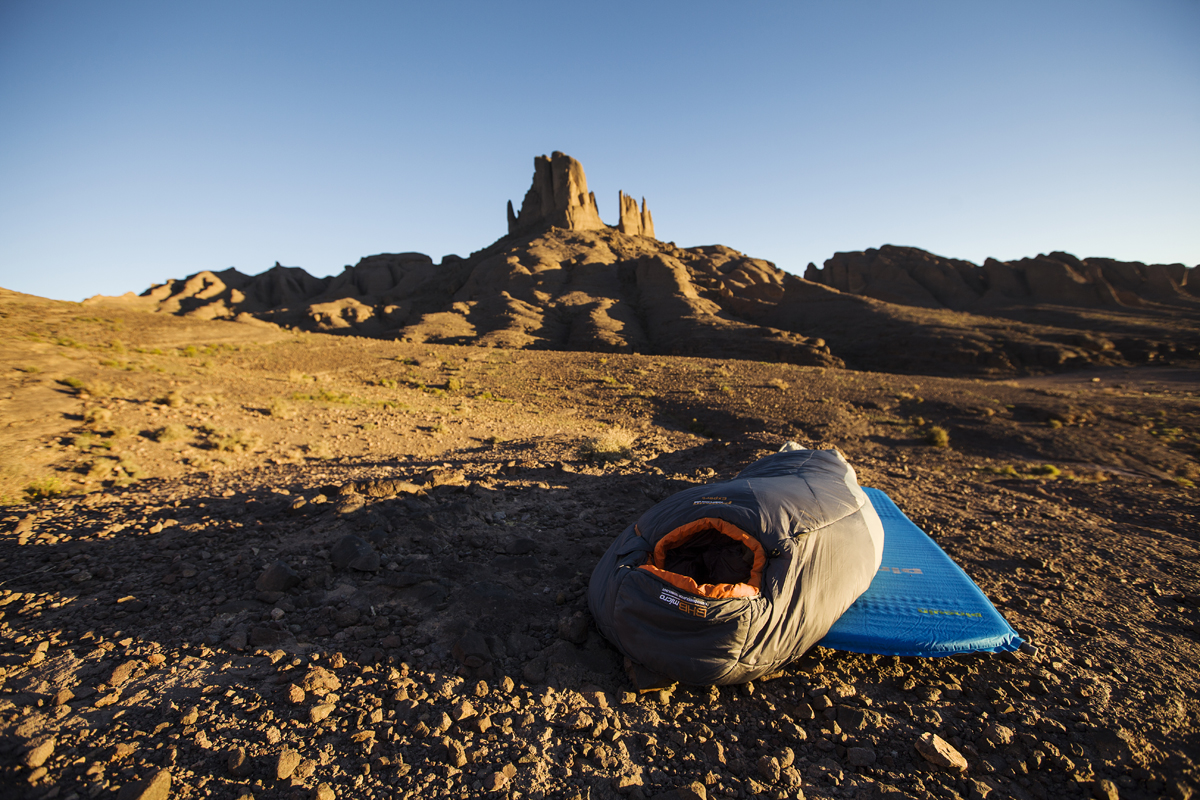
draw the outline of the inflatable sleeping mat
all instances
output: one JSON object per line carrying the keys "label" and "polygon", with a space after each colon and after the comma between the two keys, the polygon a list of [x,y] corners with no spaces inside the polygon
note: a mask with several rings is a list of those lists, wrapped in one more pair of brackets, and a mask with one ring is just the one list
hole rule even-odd
{"label": "inflatable sleeping mat", "polygon": [[840,650],[891,655],[934,656],[1019,649],[1022,642],[969,577],[881,491],[859,487],[854,470],[836,450],[806,450],[794,446],[751,463],[731,480],[693,487],[662,500],[619,535],[594,569],[588,588],[589,607],[601,633],[628,658],[633,672],[692,685],[740,684],[777,670],[818,644]]}
{"label": "inflatable sleeping mat", "polygon": [[926,533],[911,522],[885,493],[876,489],[863,489],[882,522],[885,533],[882,562],[869,587],[834,624],[819,644],[830,649],[863,653],[905,656],[942,656],[968,653],[1014,651],[1024,642],[970,578]]}

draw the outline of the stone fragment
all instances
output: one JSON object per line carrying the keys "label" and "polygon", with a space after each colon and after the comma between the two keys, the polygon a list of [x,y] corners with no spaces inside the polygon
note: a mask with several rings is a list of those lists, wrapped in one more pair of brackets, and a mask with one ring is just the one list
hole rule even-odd
{"label": "stone fragment", "polygon": [[842,706],[837,709],[837,722],[845,731],[860,731],[872,726],[874,722],[873,712],[860,708],[849,706]]}
{"label": "stone fragment", "polygon": [[180,717],[180,721],[181,725],[186,726],[194,725],[199,719],[200,713],[198,707],[192,706],[183,712]]}
{"label": "stone fragment", "polygon": [[1119,791],[1115,783],[1109,779],[1097,779],[1092,783],[1091,790],[1092,796],[1097,800],[1119,800]]}
{"label": "stone fragment", "polygon": [[303,689],[295,684],[289,684],[287,691],[287,698],[289,703],[296,705],[301,704],[304,702],[306,695]]}
{"label": "stone fragment", "polygon": [[776,757],[765,755],[758,759],[757,765],[758,771],[763,780],[770,785],[778,782],[781,774],[781,765]]}
{"label": "stone fragment", "polygon": [[375,572],[381,568],[381,559],[368,542],[354,534],[349,534],[340,539],[330,552],[330,560],[334,567],[339,570],[352,569],[365,572]]}
{"label": "stone fragment", "polygon": [[255,584],[256,590],[260,592],[286,592],[301,582],[301,577],[287,563],[280,559],[274,562],[260,575]]}
{"label": "stone fragment", "polygon": [[477,632],[471,631],[465,634],[456,641],[452,648],[452,654],[459,662],[468,667],[474,669],[481,667],[493,657],[483,636]]}
{"label": "stone fragment", "polygon": [[324,720],[330,716],[336,708],[335,704],[329,703],[315,705],[309,709],[309,719],[310,723],[315,724]]}
{"label": "stone fragment", "polygon": [[494,792],[503,789],[516,774],[516,767],[512,763],[508,763],[500,770],[490,773],[483,781],[483,787],[485,791]]}
{"label": "stone fragment", "polygon": [[588,617],[581,612],[576,612],[573,616],[561,618],[558,625],[558,633],[561,638],[575,644],[583,644],[587,640],[589,624]]}
{"label": "stone fragment", "polygon": [[851,747],[847,749],[847,760],[852,766],[861,767],[868,767],[875,764],[877,756],[874,749],[867,747]]}
{"label": "stone fragment", "polygon": [[456,722],[460,722],[474,715],[475,710],[472,704],[467,700],[463,699],[454,706],[451,712],[452,719]]}
{"label": "stone fragment", "polygon": [[25,766],[32,768],[41,767],[53,753],[56,746],[56,738],[52,736],[44,736],[29,743],[22,760]]}
{"label": "stone fragment", "polygon": [[238,747],[229,753],[227,759],[227,767],[231,775],[235,777],[246,777],[252,770],[252,764],[244,748]]}
{"label": "stone fragment", "polygon": [[115,688],[119,687],[126,683],[138,667],[138,662],[133,660],[128,660],[115,667],[107,682]]}
{"label": "stone fragment", "polygon": [[336,800],[337,795],[334,789],[326,783],[320,783],[313,792],[313,800]]}
{"label": "stone fragment", "polygon": [[300,755],[296,750],[285,746],[279,753],[276,759],[275,768],[276,779],[285,780],[291,777],[300,763],[301,759]]}
{"label": "stone fragment", "polygon": [[967,769],[968,763],[961,753],[940,737],[932,733],[925,733],[915,741],[915,748],[925,760],[934,765],[942,768],[961,772]]}
{"label": "stone fragment", "polygon": [[982,737],[983,742],[991,749],[1002,747],[1011,744],[1015,736],[1015,731],[1011,728],[993,721],[983,732]]}
{"label": "stone fragment", "polygon": [[169,798],[172,779],[170,769],[161,769],[149,778],[123,786],[117,796],[117,800],[165,800]]}
{"label": "stone fragment", "polygon": [[333,673],[320,665],[311,665],[301,684],[301,688],[308,692],[322,697],[329,693],[338,691],[341,687],[341,680]]}
{"label": "stone fragment", "polygon": [[449,765],[457,769],[463,768],[468,761],[465,749],[461,743],[449,739],[445,739],[444,744],[446,751],[446,760]]}

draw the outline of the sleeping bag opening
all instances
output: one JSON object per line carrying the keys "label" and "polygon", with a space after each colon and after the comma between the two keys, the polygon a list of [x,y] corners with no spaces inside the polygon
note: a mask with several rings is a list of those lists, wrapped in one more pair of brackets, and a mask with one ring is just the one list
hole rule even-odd
{"label": "sleeping bag opening", "polygon": [[648,563],[642,567],[677,587],[694,594],[715,598],[748,597],[758,595],[766,559],[761,543],[728,521],[712,518],[703,518],[681,526],[660,538]]}

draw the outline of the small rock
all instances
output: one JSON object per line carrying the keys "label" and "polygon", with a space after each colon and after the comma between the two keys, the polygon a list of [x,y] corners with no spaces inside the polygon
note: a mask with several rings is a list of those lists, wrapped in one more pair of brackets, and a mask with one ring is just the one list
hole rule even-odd
{"label": "small rock", "polygon": [[128,681],[131,676],[138,666],[138,661],[130,660],[124,662],[116,667],[111,674],[108,683],[115,688],[121,686]]}
{"label": "small rock", "polygon": [[583,644],[587,641],[589,623],[588,617],[581,612],[577,612],[573,615],[559,620],[558,631],[560,638],[575,644]]}
{"label": "small rock", "polygon": [[1098,800],[1119,800],[1119,792],[1117,786],[1112,780],[1106,779],[1099,779],[1094,781],[1091,788],[1092,796]]}
{"label": "small rock", "polygon": [[336,800],[336,792],[328,784],[322,783],[317,786],[313,793],[313,800]]}
{"label": "small rock", "polygon": [[852,765],[858,767],[868,767],[875,764],[877,756],[874,749],[866,747],[851,747],[847,749],[847,761]]}
{"label": "small rock", "polygon": [[280,752],[277,758],[275,768],[275,773],[278,780],[285,780],[291,777],[299,765],[301,760],[300,754],[295,750],[289,747],[284,747]]}
{"label": "small rock", "polygon": [[512,764],[508,762],[501,770],[490,773],[484,780],[484,790],[491,792],[498,791],[504,788],[516,774],[516,767]]}
{"label": "small rock", "polygon": [[276,560],[258,578],[255,585],[256,590],[260,592],[285,592],[300,583],[301,578],[284,560]]}
{"label": "small rock", "polygon": [[199,719],[199,709],[193,705],[180,716],[180,721],[181,725],[186,726],[194,725]]}
{"label": "small rock", "polygon": [[455,705],[451,712],[452,719],[456,722],[460,722],[474,715],[476,710],[468,700],[463,699]]}
{"label": "small rock", "polygon": [[987,783],[973,778],[968,780],[969,793],[968,794],[969,800],[986,800],[994,791],[992,786]]}
{"label": "small rock", "polygon": [[306,695],[303,689],[295,684],[290,684],[288,688],[288,702],[295,705],[301,704],[304,702]]}
{"label": "small rock", "polygon": [[250,774],[252,767],[252,762],[250,761],[244,748],[239,747],[229,753],[227,760],[227,767],[231,775],[238,777],[244,777]]}
{"label": "small rock", "polygon": [[757,764],[758,771],[762,778],[769,784],[774,784],[779,781],[781,773],[781,765],[776,757],[763,755],[758,761]]}
{"label": "small rock", "polygon": [[329,703],[312,706],[309,710],[309,717],[310,723],[315,724],[320,722],[329,717],[336,708],[335,704]]}
{"label": "small rock", "polygon": [[446,748],[446,759],[448,764],[457,769],[463,768],[468,761],[465,749],[461,743],[447,739],[444,743]]}
{"label": "small rock", "polygon": [[492,655],[483,636],[476,632],[470,631],[458,639],[452,647],[452,655],[462,664],[473,669],[479,668],[492,659]]}
{"label": "small rock", "polygon": [[966,759],[952,746],[940,737],[932,733],[924,733],[915,743],[915,747],[925,760],[936,766],[961,772],[966,770],[968,765]]}
{"label": "small rock", "polygon": [[340,679],[333,673],[323,667],[316,665],[311,665],[301,684],[302,688],[306,691],[322,697],[328,693],[338,691],[342,685]]}
{"label": "small rock", "polygon": [[837,721],[843,730],[850,731],[859,731],[871,726],[873,713],[865,709],[847,706],[842,706],[837,709]]}
{"label": "small rock", "polygon": [[983,741],[993,749],[1011,744],[1015,736],[1015,732],[1013,729],[993,721],[983,732],[982,737]]}
{"label": "small rock", "polygon": [[707,790],[703,783],[698,781],[694,781],[674,790],[674,797],[677,800],[707,800]]}
{"label": "small rock", "polygon": [[379,556],[368,542],[354,534],[347,534],[330,550],[330,560],[334,567],[339,570],[350,569],[373,572],[381,569],[381,561]]}
{"label": "small rock", "polygon": [[48,759],[52,755],[56,745],[56,738],[53,736],[46,736],[32,741],[29,745],[23,757],[23,762],[27,767],[34,768],[41,767]]}
{"label": "small rock", "polygon": [[122,787],[118,795],[118,800],[166,800],[170,796],[171,776],[169,769],[161,769],[151,777]]}

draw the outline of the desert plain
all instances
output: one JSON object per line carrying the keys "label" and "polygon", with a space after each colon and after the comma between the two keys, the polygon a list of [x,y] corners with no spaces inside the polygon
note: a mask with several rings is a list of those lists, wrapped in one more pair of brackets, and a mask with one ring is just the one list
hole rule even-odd
{"label": "desert plain", "polygon": [[[1200,377],[1193,305],[1146,316],[1065,306],[988,317],[991,333],[960,311],[888,303],[825,284],[742,281],[743,295],[710,286],[711,296],[654,277],[775,273],[728,250],[675,248],[634,232],[514,233],[507,243],[427,275],[497,263],[529,284],[540,268],[503,248],[577,248],[569,266],[602,279],[608,262],[614,287],[708,325],[709,339],[647,323],[648,339],[631,347],[620,298],[590,305],[565,292],[510,296],[493,312],[463,294],[424,310],[354,299],[286,314],[256,307],[245,276],[209,274],[130,298],[71,304],[0,290],[0,797],[24,798],[594,798],[1190,798],[1200,782],[1200,539],[1195,482],[1200,479]],[[592,568],[615,536],[655,502],[682,488],[728,477],[787,442],[842,450],[863,484],[884,490],[967,571],[1032,648],[1022,652],[922,659],[812,650],[781,672],[742,687],[681,686],[636,692],[621,656],[591,624],[585,593]],[[787,288],[823,308],[860,308],[868,336],[845,320],[830,333],[762,326]],[[548,327],[534,301],[586,309],[557,345],[528,333]],[[483,318],[506,319],[503,335],[483,336]],[[1082,333],[1046,328],[1070,318]]]}

